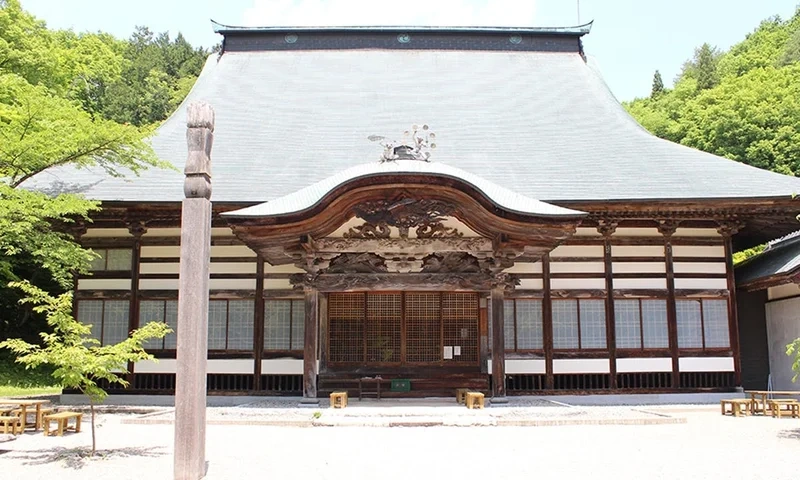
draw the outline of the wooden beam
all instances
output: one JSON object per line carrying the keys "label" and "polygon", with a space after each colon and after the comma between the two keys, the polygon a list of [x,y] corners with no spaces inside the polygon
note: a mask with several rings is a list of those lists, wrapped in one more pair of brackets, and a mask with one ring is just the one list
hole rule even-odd
{"label": "wooden beam", "polygon": [[318,339],[319,349],[319,366],[320,372],[326,372],[328,367],[329,347],[329,331],[328,308],[328,294],[318,294],[319,308],[318,307],[319,323],[319,335]]}
{"label": "wooden beam", "polygon": [[733,352],[735,379],[736,387],[741,386],[741,360],[739,340],[738,319],[738,315],[736,299],[736,287],[734,274],[732,240],[731,236],[727,236],[725,240],[725,250],[727,278],[727,283],[729,294],[727,298],[728,302],[729,322],[730,345]]}
{"label": "wooden beam", "polygon": [[612,390],[617,388],[616,375],[616,347],[615,324],[615,308],[613,292],[613,277],[611,247],[611,241],[610,234],[605,235],[604,255],[606,292],[605,305],[606,326],[607,346],[609,354],[609,365],[610,369],[609,386]]}
{"label": "wooden beam", "polygon": [[[381,290],[450,291],[486,291],[491,289],[493,280],[490,275],[481,273],[412,273],[408,274],[396,273],[369,273],[353,274],[321,274],[311,279],[309,283],[321,292],[339,292],[368,290],[375,291]],[[301,273],[291,279],[297,285],[307,282],[307,277]],[[515,277],[511,276],[509,281],[514,281]]]}
{"label": "wooden beam", "polygon": [[545,389],[550,390],[554,389],[553,356],[553,336],[552,313],[551,291],[550,278],[550,255],[548,254],[542,258],[542,263],[544,278],[543,282],[544,294],[542,303],[543,315],[543,342],[545,357],[545,368],[546,372],[545,385]]}
{"label": "wooden beam", "polygon": [[488,325],[488,310],[487,305],[488,299],[482,296],[479,298],[479,360],[481,373],[488,374],[489,348]]}
{"label": "wooden beam", "polygon": [[255,297],[254,302],[255,308],[253,336],[254,360],[254,372],[253,387],[255,391],[261,391],[261,379],[263,351],[264,324],[265,320],[265,308],[263,290],[264,292],[264,263],[263,258],[257,256],[256,274]]}
{"label": "wooden beam", "polygon": [[679,357],[678,345],[677,322],[676,301],[673,260],[673,256],[671,240],[669,235],[665,235],[664,240],[666,258],[667,280],[667,316],[669,341],[672,363],[672,388],[680,388]]}
{"label": "wooden beam", "polygon": [[317,367],[318,315],[318,292],[316,288],[308,286],[304,288],[305,298],[305,329],[303,365],[303,396],[302,403],[307,404],[318,404],[317,393]]}
{"label": "wooden beam", "polygon": [[502,285],[491,288],[492,341],[492,403],[507,403],[505,381],[505,353],[504,330],[504,287]]}
{"label": "wooden beam", "polygon": [[[129,223],[129,230],[134,236],[134,242],[132,247],[131,264],[131,273],[130,271],[131,284],[129,313],[129,332],[139,328],[139,287],[140,269],[141,247],[141,237],[146,231],[144,224],[140,222]],[[128,362],[128,369],[129,374],[127,380],[132,385],[135,380],[135,362]]]}

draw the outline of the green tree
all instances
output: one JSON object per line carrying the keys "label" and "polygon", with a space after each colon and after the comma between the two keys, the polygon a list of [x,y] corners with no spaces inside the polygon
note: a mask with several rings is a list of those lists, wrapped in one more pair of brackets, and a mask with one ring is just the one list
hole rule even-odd
{"label": "green tree", "polygon": [[800,337],[786,346],[786,355],[793,357],[792,369],[795,373],[792,380],[794,383],[800,375]]}
{"label": "green tree", "polygon": [[683,67],[681,76],[692,78],[696,81],[698,90],[704,90],[715,87],[719,82],[719,75],[717,71],[717,67],[721,54],[716,48],[705,43],[695,50],[693,59],[686,62]]}
{"label": "green tree", "polygon": [[54,367],[53,376],[63,388],[76,389],[88,396],[90,402],[92,435],[92,455],[96,450],[95,405],[104,401],[108,393],[96,383],[100,380],[125,386],[129,383],[120,376],[126,372],[128,363],[155,359],[143,349],[143,343],[150,339],[162,338],[172,331],[165,323],[151,322],[132,332],[128,338],[116,344],[101,346],[100,342],[91,336],[91,326],[80,323],[72,317],[72,293],[65,293],[55,297],[27,282],[21,282],[14,285],[25,292],[26,297],[23,302],[33,304],[36,311],[45,315],[53,333],[41,333],[42,346],[31,344],[20,339],[10,339],[0,343],[0,348],[7,348],[17,355],[16,361],[31,369],[44,365]]}
{"label": "green tree", "polygon": [[662,77],[659,71],[660,70],[656,70],[654,74],[651,92],[651,98],[654,98],[660,95],[664,90],[664,86]]}

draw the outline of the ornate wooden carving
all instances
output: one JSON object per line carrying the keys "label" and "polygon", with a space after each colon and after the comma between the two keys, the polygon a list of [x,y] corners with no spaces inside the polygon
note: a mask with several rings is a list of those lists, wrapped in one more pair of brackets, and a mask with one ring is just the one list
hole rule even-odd
{"label": "ornate wooden carving", "polygon": [[475,291],[487,291],[498,285],[508,290],[513,288],[519,281],[515,276],[506,274],[499,277],[491,276],[481,273],[373,273],[369,274],[320,274],[316,275],[304,274],[291,275],[290,281],[297,289],[306,286],[312,286],[321,291],[395,290],[440,291],[444,289]]}
{"label": "ornate wooden carving", "polygon": [[350,239],[388,239],[391,235],[391,230],[386,223],[381,223],[375,224],[366,222],[362,225],[353,227],[349,229],[349,231],[344,233],[343,237]]}
{"label": "ornate wooden carving", "polygon": [[372,253],[344,253],[330,260],[329,266],[325,269],[325,273],[352,273],[356,274],[369,273],[383,273],[388,271],[387,267],[383,258],[376,254]]}
{"label": "ornate wooden carving", "polygon": [[658,220],[657,223],[658,232],[667,237],[671,237],[676,231],[678,227],[680,222],[675,220]]}
{"label": "ornate wooden carving", "polygon": [[727,220],[719,221],[718,222],[717,232],[724,237],[731,237],[737,233],[743,228],[745,227],[745,223],[735,218],[732,218]]}
{"label": "ornate wooden carving", "polygon": [[452,252],[492,252],[492,239],[480,237],[434,238],[382,239],[366,238],[332,238],[328,237],[313,241],[313,247],[317,253],[334,252],[340,253],[349,252],[375,252],[379,251],[392,252],[423,256],[428,254],[447,251]]}
{"label": "ornate wooden carving", "polygon": [[598,223],[597,230],[600,234],[606,237],[611,236],[616,230],[619,224],[619,221],[614,219],[601,219],[596,223]]}
{"label": "ornate wooden carving", "polygon": [[467,253],[459,252],[436,253],[428,256],[423,259],[422,270],[423,273],[481,273],[482,269],[477,258]]}
{"label": "ornate wooden carving", "polygon": [[377,200],[364,202],[355,206],[354,210],[357,216],[367,221],[375,224],[382,223],[392,226],[409,228],[428,223],[440,222],[447,216],[452,214],[455,210],[453,205],[439,200],[406,198],[394,200]]}
{"label": "ornate wooden carving", "polygon": [[456,228],[444,226],[442,222],[436,222],[432,223],[425,223],[417,227],[416,234],[418,238],[458,238],[463,237],[463,233],[459,232]]}

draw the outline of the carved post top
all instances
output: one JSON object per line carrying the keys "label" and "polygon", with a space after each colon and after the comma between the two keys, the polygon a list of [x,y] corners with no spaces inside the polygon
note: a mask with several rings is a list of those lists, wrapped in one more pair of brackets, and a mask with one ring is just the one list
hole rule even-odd
{"label": "carved post top", "polygon": [[614,219],[601,219],[598,221],[597,232],[606,237],[610,237],[616,230],[619,224],[619,221]]}
{"label": "carved post top", "polygon": [[671,237],[676,231],[681,221],[675,220],[658,220],[657,228],[659,232],[666,237]]}
{"label": "carved post top", "polygon": [[745,227],[745,223],[735,218],[733,218],[726,220],[716,222],[718,223],[717,232],[724,237],[727,238],[731,237],[737,233],[743,228]]}
{"label": "carved post top", "polygon": [[130,234],[137,238],[137,239],[144,235],[147,231],[146,222],[142,220],[136,220],[130,219],[126,221],[126,225]]}
{"label": "carved post top", "polygon": [[187,137],[188,155],[184,171],[186,177],[184,183],[185,198],[202,198],[211,199],[211,150],[213,142],[214,119],[214,112],[211,106],[205,103],[191,103],[187,109]]}
{"label": "carved post top", "polygon": [[208,104],[204,102],[195,102],[188,105],[187,110],[187,128],[209,128],[213,133],[215,125],[215,116],[213,108]]}

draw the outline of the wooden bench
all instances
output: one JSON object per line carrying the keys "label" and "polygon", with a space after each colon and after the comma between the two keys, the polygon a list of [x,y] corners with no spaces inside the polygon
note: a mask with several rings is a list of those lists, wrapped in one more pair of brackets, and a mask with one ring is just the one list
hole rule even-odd
{"label": "wooden bench", "polygon": [[467,408],[472,409],[476,408],[483,409],[484,407],[484,394],[480,392],[473,392],[471,391],[466,393],[465,402]]}
{"label": "wooden bench", "polygon": [[458,404],[465,404],[466,399],[466,395],[469,391],[469,389],[465,388],[460,388],[456,389],[456,399]]}
{"label": "wooden bench", "polygon": [[726,400],[721,400],[721,411],[722,415],[726,415],[728,412],[726,409],[726,405],[730,405],[730,412],[733,416],[738,417],[742,415],[742,411],[746,415],[752,411],[752,406],[753,402],[749,399],[728,399]]}
{"label": "wooden bench", "polygon": [[[781,418],[783,413],[789,413],[792,418],[800,418],[800,404],[797,400],[791,399],[772,399],[767,401],[768,407],[770,410],[773,418]],[[782,406],[787,408],[783,409],[782,410]]]}
{"label": "wooden bench", "polygon": [[8,435],[9,431],[9,426],[11,426],[11,434],[15,435],[22,432],[22,428],[21,421],[20,417],[16,415],[2,415],[0,418],[0,422],[3,426],[3,433]]}
{"label": "wooden bench", "polygon": [[345,391],[335,391],[330,394],[330,408],[343,408],[347,407],[348,403],[348,393]]}
{"label": "wooden bench", "polygon": [[[62,437],[65,430],[72,429],[77,433],[80,432],[82,413],[66,411],[43,416],[44,424],[44,436],[50,436],[50,422],[54,420],[57,422],[57,435]],[[68,423],[70,419],[75,419],[74,427],[69,427]]]}

